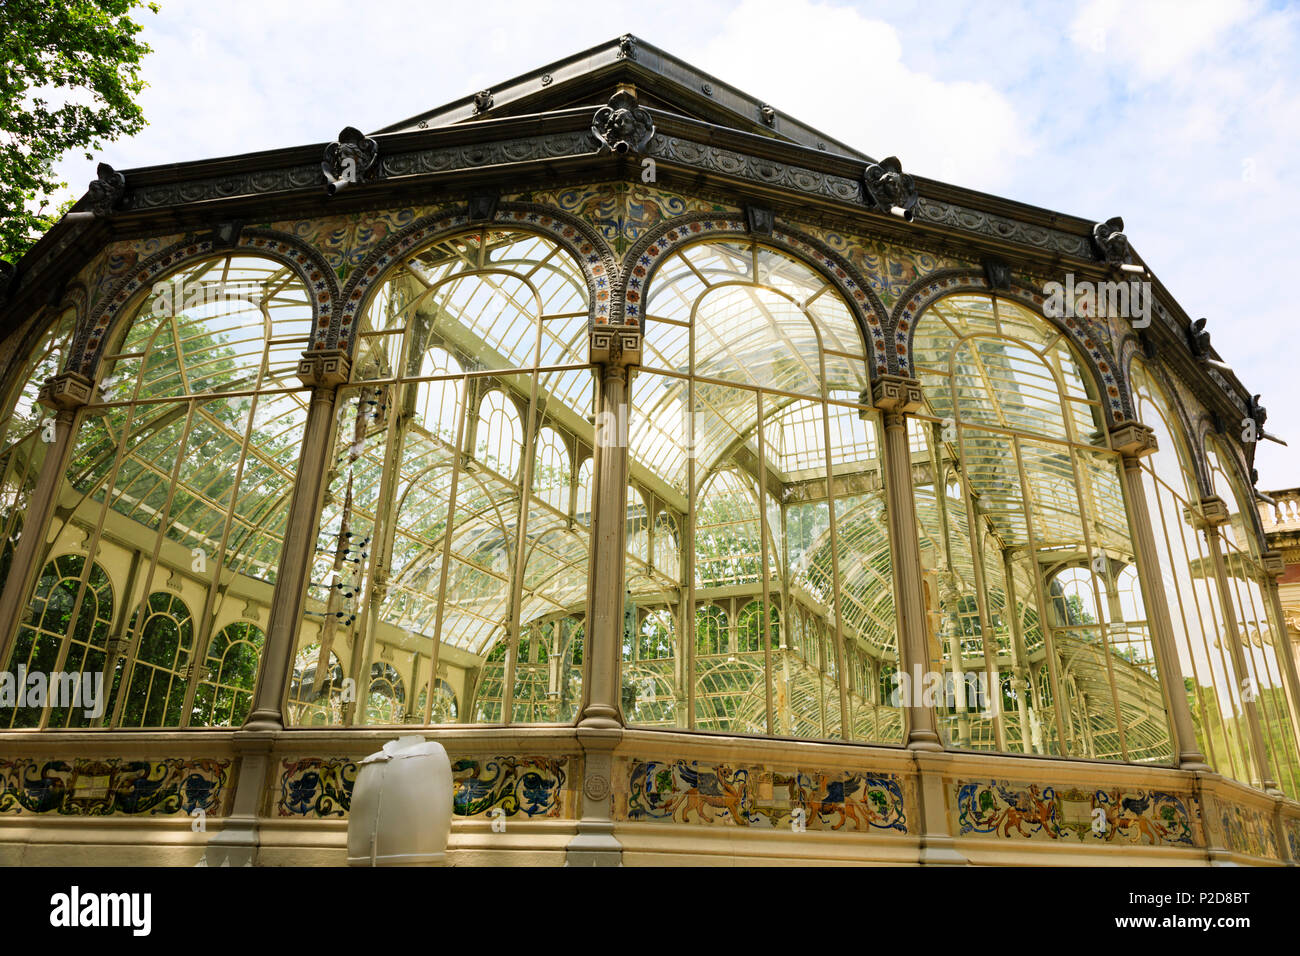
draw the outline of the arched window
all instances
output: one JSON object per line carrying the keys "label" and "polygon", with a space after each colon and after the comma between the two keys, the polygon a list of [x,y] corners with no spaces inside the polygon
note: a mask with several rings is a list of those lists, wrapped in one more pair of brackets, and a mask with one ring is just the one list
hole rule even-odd
{"label": "arched window", "polygon": [[1183,426],[1168,393],[1139,360],[1134,362],[1131,373],[1136,411],[1141,421],[1153,430],[1158,450],[1141,460],[1141,473],[1160,561],[1160,572],[1174,632],[1186,694],[1201,753],[1218,773],[1246,782],[1259,782],[1251,751],[1249,723],[1242,694],[1244,673],[1240,675],[1231,644],[1224,638],[1228,629],[1202,513],[1201,496]]}
{"label": "arched window", "polygon": [[[1117,456],[1110,448],[1103,405],[1063,332],[1020,303],[980,293],[960,293],[937,300],[916,319],[913,356],[927,406],[920,416],[925,447],[912,453],[932,660],[943,670],[949,691],[940,705],[940,726],[951,747],[1062,755],[1150,763],[1171,763],[1173,755],[1163,695],[1144,618],[1126,618],[1114,576],[1136,561]],[[1017,694],[1014,711],[990,708],[1007,671],[1015,689],[1039,675],[1036,696]]]}
{"label": "arched window", "polygon": [[[295,725],[319,726],[336,723],[341,719],[346,686],[342,667],[336,654],[329,650],[327,658],[322,656],[322,645],[318,642],[302,648],[295,658],[288,696],[288,713]],[[354,686],[350,695],[354,699],[356,695]]]}
{"label": "arched window", "polygon": [[478,437],[476,456],[479,461],[508,479],[516,477],[520,462],[523,443],[522,425],[520,417],[512,402],[499,390],[492,390],[483,397],[479,412]]}
{"label": "arched window", "polygon": [[626,496],[626,530],[628,563],[633,563],[643,572],[648,568],[650,529],[649,512],[644,497],[636,487],[629,485]]}
{"label": "arched window", "polygon": [[[192,721],[199,680],[191,662],[207,660],[218,618],[230,616],[229,600],[239,614],[256,595],[268,600],[276,575],[310,394],[295,374],[300,355],[310,342],[313,314],[309,296],[296,272],[281,262],[237,251],[199,258],[160,280],[122,311],[106,343],[91,403],[80,412],[72,453],[59,494],[61,506],[48,533],[55,549],[93,554],[131,589],[113,632],[127,658],[118,669],[120,697],[102,722],[125,726],[186,726]],[[147,604],[160,595],[185,602],[193,616],[157,611]],[[61,640],[67,649],[85,639],[71,618]]]}
{"label": "arched window", "polygon": [[[108,723],[104,710],[109,691],[104,682],[115,609],[112,585],[103,567],[79,554],[66,554],[54,559],[43,568],[30,603],[19,628],[6,677],[12,679],[14,699],[5,700],[0,695],[0,727],[81,727]],[[71,706],[66,700],[50,701],[50,676],[57,674],[79,674],[79,699],[85,702],[87,689],[94,699],[92,706]],[[46,699],[42,700],[18,686],[22,676],[41,673]]]}
{"label": "arched window", "polygon": [[1277,620],[1269,589],[1272,585],[1260,561],[1261,548],[1254,497],[1241,477],[1241,465],[1233,462],[1227,444],[1212,434],[1206,438],[1206,457],[1215,494],[1227,504],[1228,520],[1222,527],[1223,565],[1234,616],[1240,633],[1246,672],[1242,680],[1249,680],[1245,696],[1252,700],[1261,728],[1268,765],[1283,791],[1294,799],[1300,799],[1300,756],[1296,755],[1300,732],[1300,712],[1282,674],[1283,665],[1277,655],[1289,652],[1283,624]]}
{"label": "arched window", "polygon": [[569,495],[572,476],[568,451],[559,433],[554,428],[544,427],[539,431],[536,446],[536,460],[533,478],[533,490],[535,495],[553,509],[567,514],[569,510]]}
{"label": "arched window", "polygon": [[[459,715],[459,705],[457,697],[453,688],[446,680],[439,678],[435,684],[434,700],[430,709],[431,713],[430,723],[454,723]],[[421,714],[425,711],[427,703],[427,686],[422,688],[417,699],[416,711]]]}
{"label": "arched window", "polygon": [[22,361],[14,361],[7,376],[8,394],[0,397],[0,582],[7,578],[13,550],[23,530],[25,510],[53,435],[54,413],[36,401],[41,386],[45,380],[58,374],[67,358],[75,322],[75,310],[68,309],[48,328],[38,344]]}
{"label": "arched window", "polygon": [[[864,689],[850,688],[848,670],[835,663],[855,652],[874,661],[897,660],[888,526],[879,520],[884,504],[875,411],[861,399],[869,384],[863,336],[854,315],[837,288],[812,267],[774,248],[746,240],[709,240],[686,245],[665,256],[647,287],[644,359],[632,382],[629,420],[631,470],[680,536],[682,555],[659,556],[661,536],[656,522],[654,574],[641,574],[629,561],[627,586],[640,606],[683,607],[679,619],[686,630],[676,647],[687,658],[667,672],[685,675],[671,716],[675,726],[785,735],[899,741],[901,721],[875,718],[880,707]],[[804,641],[782,631],[815,621],[831,665],[809,664],[814,626]],[[764,654],[762,620],[772,623],[771,652]]]}
{"label": "arched window", "polygon": [[203,676],[195,697],[191,725],[239,727],[250,712],[256,680],[258,663],[265,636],[260,628],[248,622],[235,622],[224,627],[214,638],[208,647]]}
{"label": "arched window", "polygon": [[594,458],[588,456],[582,460],[577,472],[576,483],[576,496],[574,514],[575,520],[584,525],[590,526],[593,503]]}
{"label": "arched window", "polygon": [[655,517],[654,528],[653,570],[673,585],[678,581],[680,574],[680,533],[676,518],[672,514],[661,512]]}
{"label": "arched window", "polygon": [[404,722],[405,683],[394,667],[384,662],[374,662],[371,667],[371,674],[368,695],[368,722],[376,724],[398,724]]}
{"label": "arched window", "polygon": [[[586,605],[591,497],[591,460],[577,466],[577,514],[571,514],[572,449],[592,448],[591,381],[587,351],[588,289],[580,265],[555,242],[529,233],[488,228],[440,240],[402,259],[380,278],[359,314],[352,384],[339,389],[338,422],[312,577],[298,643],[339,650],[345,676],[368,674],[385,644],[413,654],[414,705],[402,720],[447,722],[452,711],[429,705],[428,682],[436,677],[462,690],[456,711],[463,718],[490,723],[569,721],[580,684],[571,674],[575,635]],[[371,719],[365,709],[344,705],[339,722],[360,725]],[[557,642],[555,621],[568,619]]]}
{"label": "arched window", "polygon": [[[163,592],[153,592],[133,616],[129,629],[134,649],[116,676],[110,706],[114,708],[115,725],[128,727],[178,726],[181,722],[186,694],[186,677],[194,649],[194,623],[190,610],[179,596]],[[124,687],[126,692],[118,702],[119,694]]]}
{"label": "arched window", "polygon": [[721,655],[728,651],[728,616],[725,610],[715,605],[706,605],[696,612],[696,653],[701,656]]}

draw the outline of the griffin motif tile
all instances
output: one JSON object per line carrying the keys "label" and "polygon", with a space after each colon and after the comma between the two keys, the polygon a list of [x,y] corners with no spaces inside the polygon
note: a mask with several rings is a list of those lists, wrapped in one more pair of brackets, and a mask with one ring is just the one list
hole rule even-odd
{"label": "griffin motif tile", "polygon": [[907,823],[900,780],[894,775],[844,771],[780,770],[755,766],[739,767],[684,760],[666,761],[628,760],[624,765],[623,784],[615,798],[615,818],[632,821],[713,824],[773,829],[784,828],[833,831],[847,830],[907,833]]}
{"label": "griffin motif tile", "polygon": [[1063,840],[1086,843],[1202,846],[1194,826],[1194,798],[1190,795],[1147,790],[1057,788],[1052,786],[994,781],[960,781],[952,786],[958,836]]}
{"label": "griffin motif tile", "polygon": [[1216,802],[1218,818],[1227,846],[1234,851],[1253,856],[1279,859],[1279,850],[1273,825],[1267,815],[1253,808]]}

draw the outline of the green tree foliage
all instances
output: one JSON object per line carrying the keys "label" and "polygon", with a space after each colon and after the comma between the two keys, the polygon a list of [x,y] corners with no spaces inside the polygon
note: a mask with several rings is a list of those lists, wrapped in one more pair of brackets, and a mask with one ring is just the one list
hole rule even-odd
{"label": "green tree foliage", "polygon": [[72,149],[101,149],[105,141],[135,134],[145,127],[143,112],[134,101],[145,85],[139,77],[139,62],[151,49],[136,37],[142,27],[129,16],[140,5],[157,12],[157,5],[139,0],[5,0],[0,6],[0,63],[0,180],[0,258],[15,262],[64,211],[46,212],[52,192],[67,185],[55,179],[54,164]]}

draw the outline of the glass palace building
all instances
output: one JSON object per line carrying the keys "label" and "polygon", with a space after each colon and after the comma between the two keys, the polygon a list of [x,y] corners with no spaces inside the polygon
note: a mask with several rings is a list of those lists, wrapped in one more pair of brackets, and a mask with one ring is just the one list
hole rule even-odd
{"label": "glass palace building", "polygon": [[894,158],[876,160],[628,35],[464,99],[367,135],[347,126],[333,143],[119,172],[106,165],[76,208],[0,278],[0,863],[342,864],[357,761],[397,736],[419,733],[447,747],[456,777],[450,859],[458,865],[600,863],[1300,863],[1300,684],[1258,510],[1251,463],[1266,413],[1128,243],[1118,218],[1098,223],[912,175]]}

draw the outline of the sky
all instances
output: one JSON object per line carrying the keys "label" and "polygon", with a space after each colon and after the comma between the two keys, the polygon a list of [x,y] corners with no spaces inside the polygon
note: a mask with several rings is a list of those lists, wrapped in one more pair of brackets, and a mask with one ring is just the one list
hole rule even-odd
{"label": "sky", "polygon": [[345,124],[372,131],[629,32],[877,158],[897,154],[908,171],[1097,221],[1121,214],[1131,243],[1192,318],[1207,317],[1214,348],[1269,410],[1268,430],[1292,444],[1259,443],[1260,490],[1300,487],[1300,354],[1291,354],[1295,320],[1280,293],[1292,267],[1300,197],[1300,6],[1249,0],[1108,0],[960,3],[949,0],[891,0],[887,3],[813,2],[809,0],[677,0],[567,4],[482,0],[466,5],[410,0],[293,3],[280,0],[159,0],[160,13],[136,12],[153,52],[143,60],[141,104],[150,125],[136,137],[108,144],[92,162],[75,153],[57,168],[79,196],[100,160],[124,169],[333,140]]}

